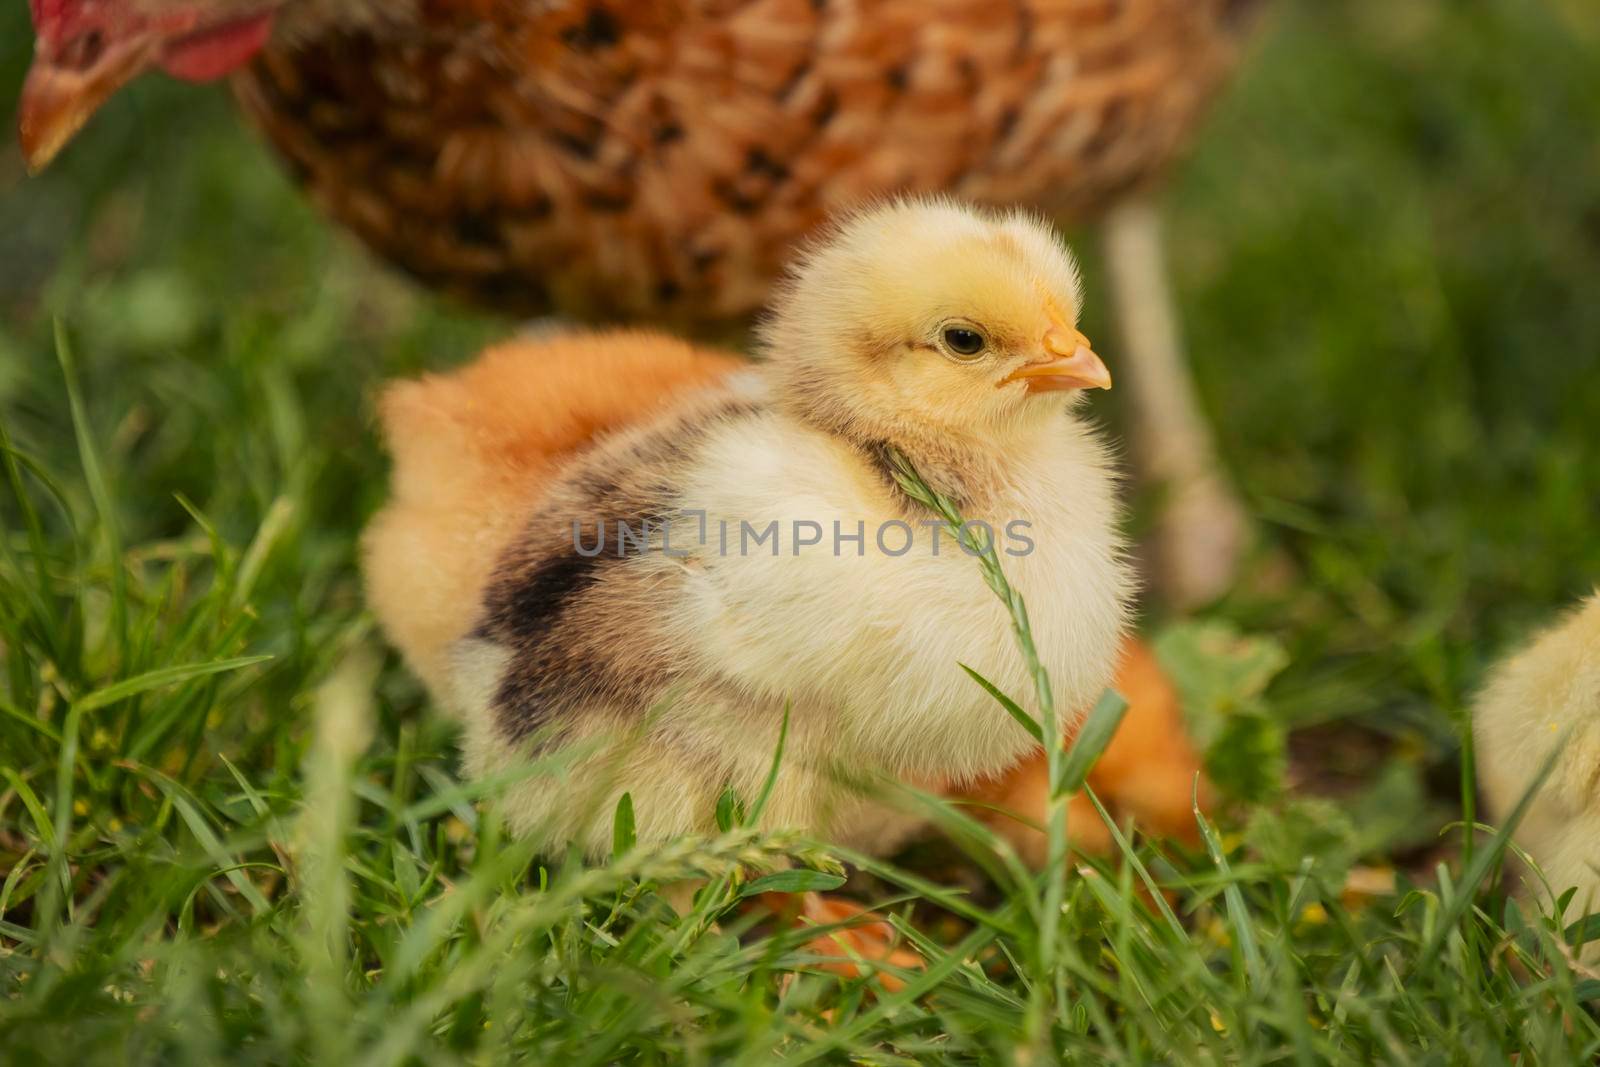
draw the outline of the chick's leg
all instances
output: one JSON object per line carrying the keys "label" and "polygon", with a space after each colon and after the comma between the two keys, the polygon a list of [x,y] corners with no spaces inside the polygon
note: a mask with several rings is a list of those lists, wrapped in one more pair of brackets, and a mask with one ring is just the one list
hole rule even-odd
{"label": "chick's leg", "polygon": [[1176,309],[1169,288],[1161,240],[1159,212],[1152,201],[1136,198],[1115,206],[1105,216],[1103,231],[1114,305],[1123,341],[1123,368],[1119,368],[1119,387],[1125,383],[1132,393],[1131,437],[1141,474],[1164,488],[1168,496],[1156,530],[1154,561],[1158,586],[1179,607],[1193,606],[1216,598],[1231,584],[1250,534],[1247,516],[1218,462],[1215,445],[1181,349]]}
{"label": "chick's leg", "polygon": [[828,961],[819,965],[821,969],[848,979],[865,975],[874,977],[883,990],[891,993],[903,988],[905,983],[898,973],[919,970],[925,965],[921,957],[906,946],[890,922],[848,899],[811,892],[798,894],[764,893],[761,903],[787,925],[824,928],[807,943],[807,951]]}

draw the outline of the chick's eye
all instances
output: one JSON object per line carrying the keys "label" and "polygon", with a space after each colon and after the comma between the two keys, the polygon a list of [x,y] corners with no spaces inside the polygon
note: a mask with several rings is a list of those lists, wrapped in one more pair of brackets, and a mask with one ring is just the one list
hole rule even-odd
{"label": "chick's eye", "polygon": [[962,327],[949,327],[944,330],[943,339],[946,345],[953,353],[963,356],[973,356],[982,351],[985,345],[985,340],[982,334],[975,330]]}

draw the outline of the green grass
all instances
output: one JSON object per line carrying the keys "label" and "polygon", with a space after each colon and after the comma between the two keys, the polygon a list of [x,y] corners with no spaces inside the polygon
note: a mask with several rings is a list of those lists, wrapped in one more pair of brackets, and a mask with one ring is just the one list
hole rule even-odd
{"label": "green grass", "polygon": [[[1580,0],[1286,2],[1171,191],[1174,267],[1189,342],[1228,460],[1291,577],[1237,593],[1196,626],[1165,630],[1161,645],[1237,794],[1193,855],[1134,837],[1116,859],[1057,880],[1033,876],[964,812],[917,796],[954,844],[883,862],[852,856],[852,890],[883,907],[930,962],[893,995],[824,973],[798,934],[768,928],[734,901],[780,860],[827,870],[817,845],[726,829],[589,868],[536,857],[498,828],[492,786],[458,779],[452,737],[362,612],[354,535],[382,497],[385,474],[367,404],[382,377],[457,362],[510,327],[437,301],[387,276],[296,197],[218,94],[151,82],[118,101],[46,179],[24,182],[15,152],[0,153],[0,982],[0,1061],[222,1062],[841,1063],[1318,1063],[1591,1062],[1600,1050],[1600,984],[1569,966],[1562,921],[1506,903],[1496,833],[1463,852],[1465,707],[1491,656],[1600,579],[1600,92],[1600,16]],[[0,11],[0,110],[8,114],[28,48],[24,10]],[[670,914],[655,889],[693,874],[714,887],[691,917]],[[1397,870],[1394,895],[1347,898],[1345,873],[1355,867]]]}

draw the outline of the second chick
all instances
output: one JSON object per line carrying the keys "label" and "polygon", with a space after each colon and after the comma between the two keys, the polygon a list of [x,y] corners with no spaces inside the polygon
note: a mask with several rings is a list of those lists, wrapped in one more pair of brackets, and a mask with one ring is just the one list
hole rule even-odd
{"label": "second chick", "polygon": [[[904,201],[851,216],[812,247],[795,266],[761,333],[765,365],[685,394],[657,417],[592,443],[539,488],[521,530],[494,563],[470,632],[443,649],[427,679],[437,698],[464,718],[469,773],[511,770],[538,750],[566,758],[561,780],[533,777],[510,788],[507,810],[517,830],[601,856],[611,848],[610,815],[621,792],[632,793],[639,837],[659,839],[706,827],[724,788],[751,799],[762,789],[788,708],[787,753],[762,823],[803,827],[839,843],[876,851],[894,846],[916,823],[873,802],[858,786],[880,774],[938,789],[1003,772],[1033,750],[1036,743],[960,670],[964,662],[1019,699],[1032,692],[1003,607],[983,583],[976,564],[892,478],[890,454],[898,450],[969,519],[1020,532],[1001,557],[1012,583],[1027,599],[1035,638],[1066,719],[1089,705],[1110,681],[1125,628],[1132,582],[1117,533],[1115,481],[1105,444],[1076,412],[1086,389],[1109,387],[1111,378],[1076,326],[1082,296],[1074,261],[1047,226],[1027,214],[989,214],[941,201]],[[414,560],[423,575],[441,561]]]}
{"label": "second chick", "polygon": [[[1505,820],[1536,781],[1547,758],[1553,759],[1550,770],[1516,830],[1516,840],[1536,862],[1554,898],[1576,886],[1575,910],[1600,912],[1600,596],[1599,592],[1495,668],[1476,703],[1474,722],[1479,780],[1493,819]],[[1591,958],[1600,953],[1599,942],[1587,950]]]}

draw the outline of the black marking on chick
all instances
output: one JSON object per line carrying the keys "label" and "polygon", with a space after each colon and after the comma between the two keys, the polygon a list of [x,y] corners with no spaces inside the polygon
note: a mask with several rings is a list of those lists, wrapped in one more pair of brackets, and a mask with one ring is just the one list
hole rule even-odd
{"label": "black marking on chick", "polygon": [[600,564],[599,557],[584,556],[574,551],[543,560],[527,577],[506,606],[504,620],[507,628],[523,641],[537,640],[551,629],[565,604],[596,581]]}
{"label": "black marking on chick", "polygon": [[[618,523],[651,529],[651,554],[660,547],[662,524],[693,505],[683,501],[679,476],[687,459],[715,425],[755,415],[764,408],[758,401],[730,393],[689,417],[669,416],[646,432],[603,442],[578,459],[547,492],[539,512],[500,562],[485,594],[483,621],[472,635],[509,651],[510,657],[495,694],[494,715],[501,734],[511,741],[521,741],[545,726],[561,726],[573,714],[589,708],[608,708],[630,715],[643,715],[687,667],[677,661],[681,651],[653,634],[649,604],[660,604],[673,590],[661,588],[663,572],[631,547],[619,554]],[[604,550],[590,556],[577,552],[573,524],[580,528],[586,550],[593,547],[597,523],[607,531]]]}

